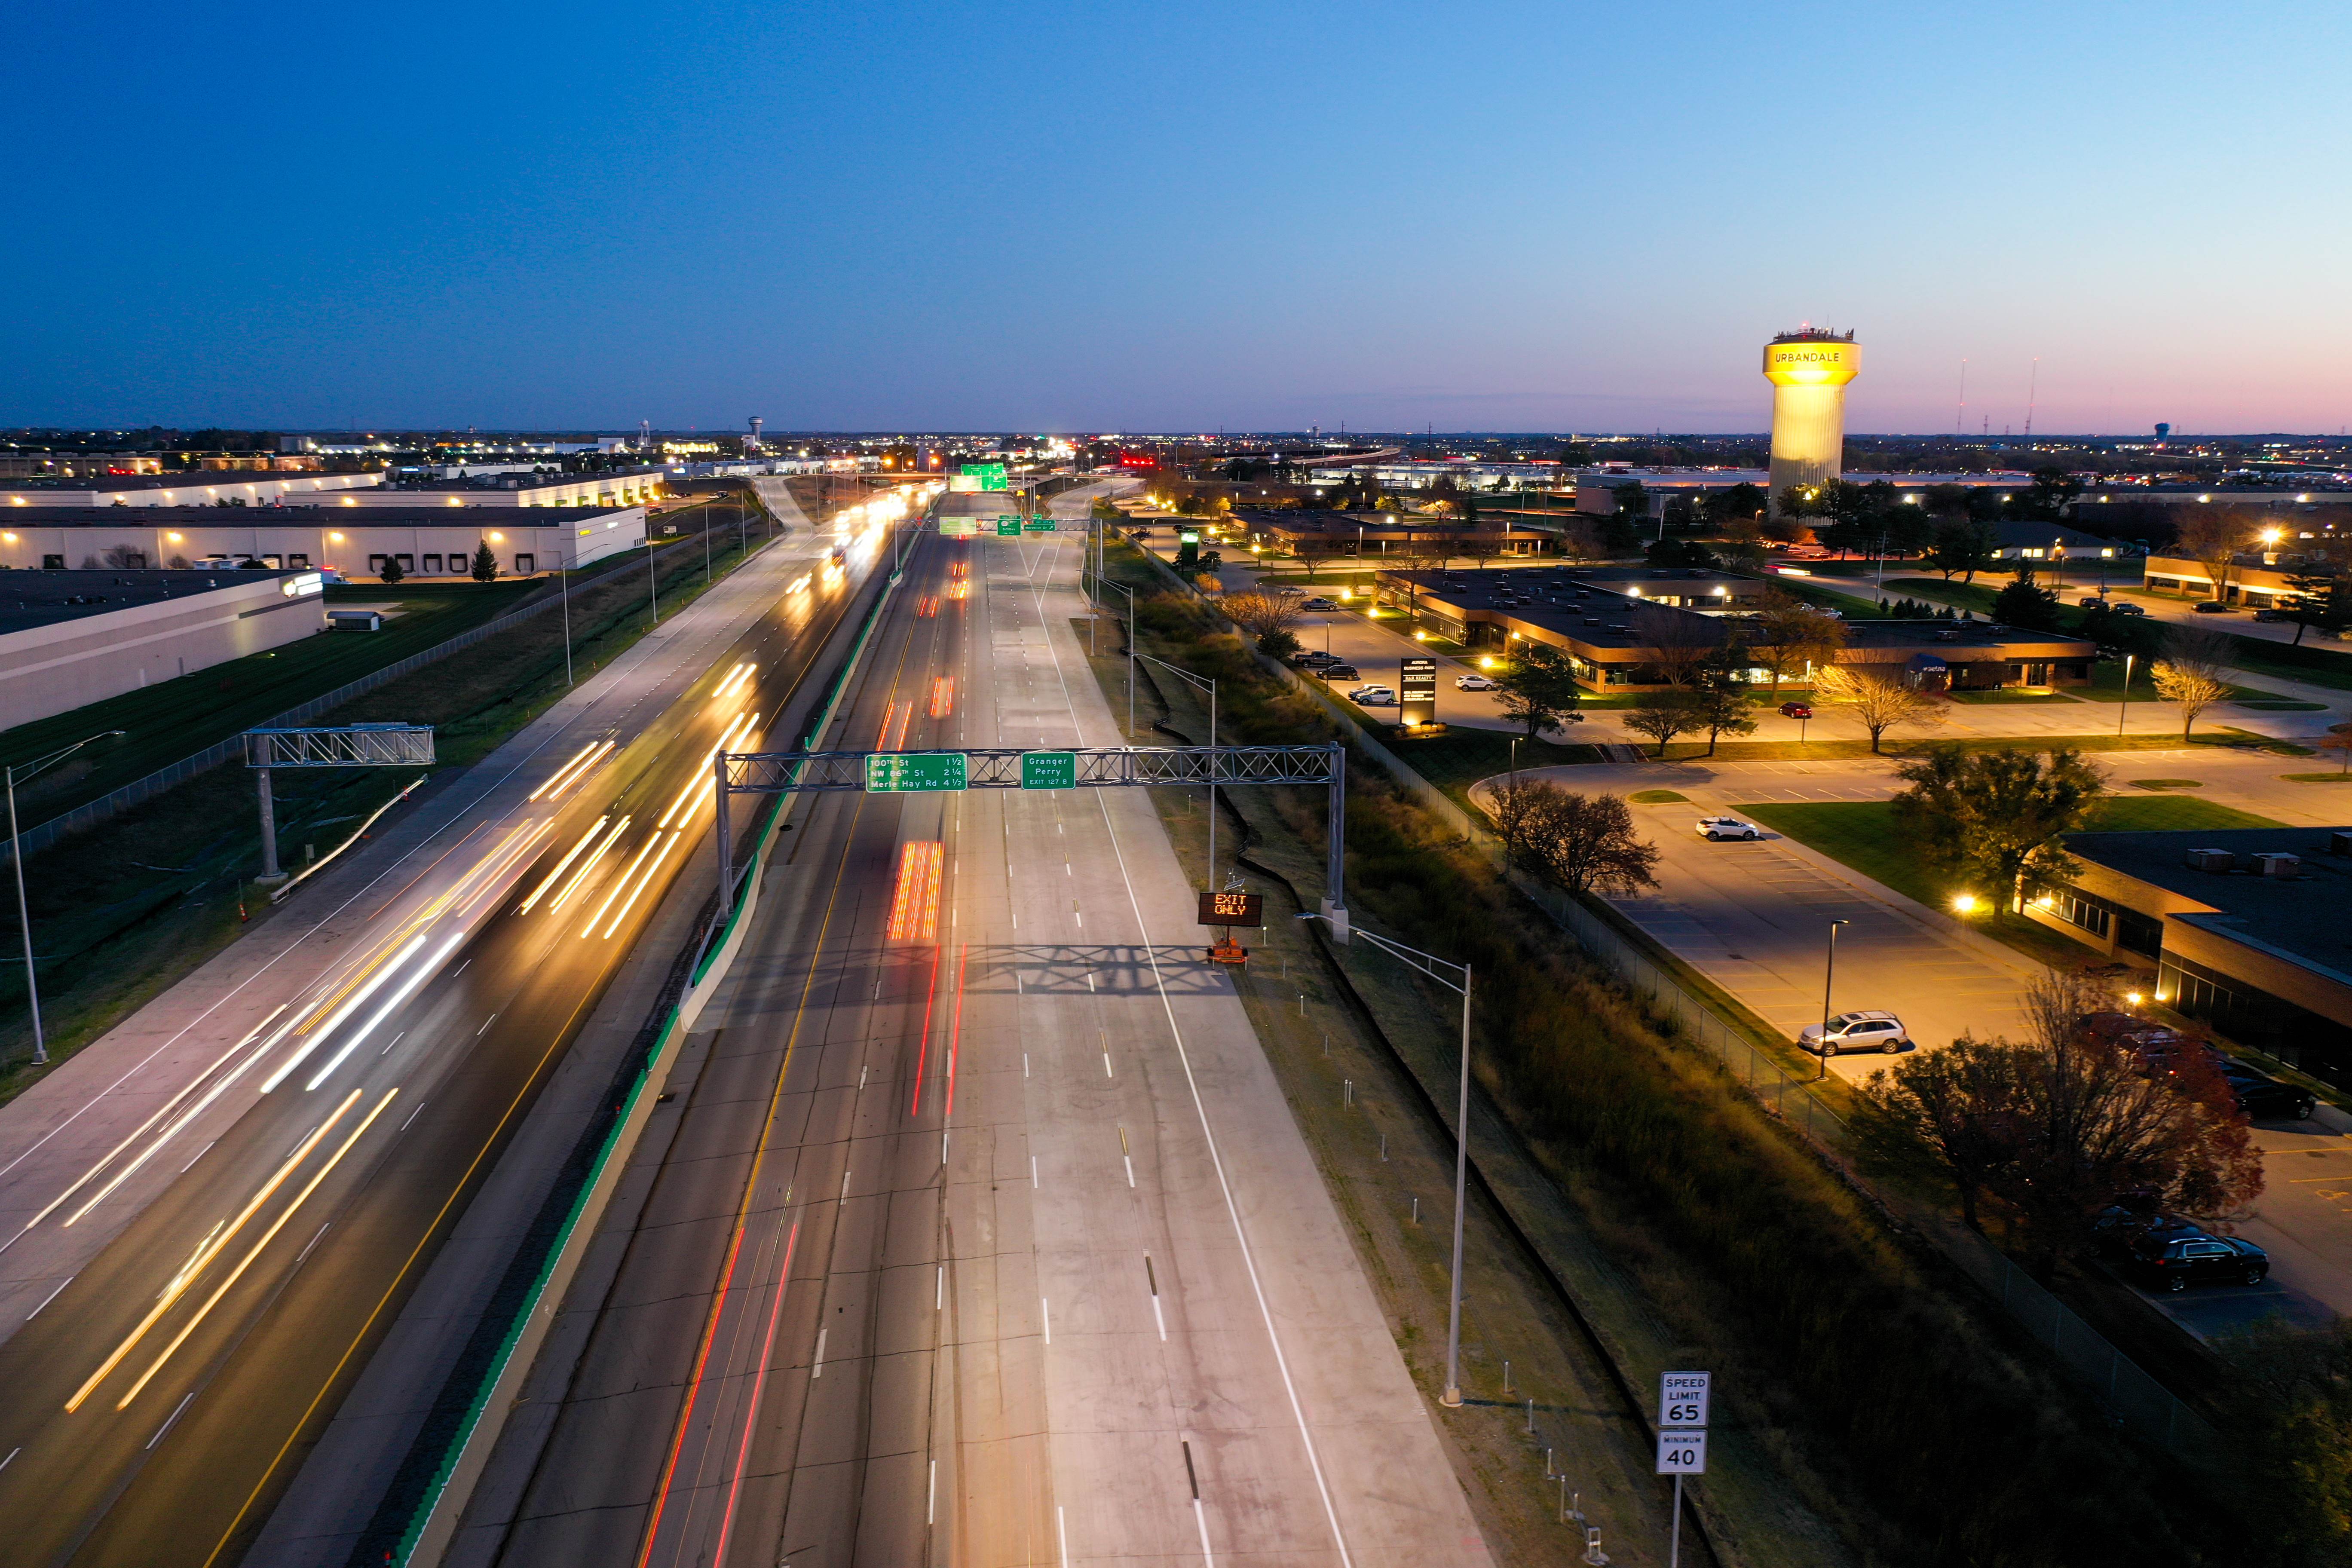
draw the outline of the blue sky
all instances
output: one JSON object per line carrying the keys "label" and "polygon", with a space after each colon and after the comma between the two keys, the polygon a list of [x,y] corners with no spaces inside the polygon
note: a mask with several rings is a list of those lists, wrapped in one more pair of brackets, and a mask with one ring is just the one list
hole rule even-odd
{"label": "blue sky", "polygon": [[931,428],[1759,430],[1767,422],[1762,341],[1803,321],[1860,331],[1866,360],[1849,403],[1854,430],[1952,430],[1963,357],[1971,427],[2022,427],[2037,355],[2036,430],[2336,430],[2352,421],[2345,58],[2352,15],[2344,5],[1689,4],[1681,6],[950,4],[195,7],[130,3],[17,13],[5,116],[22,197],[0,266],[13,326],[0,423],[673,427]]}

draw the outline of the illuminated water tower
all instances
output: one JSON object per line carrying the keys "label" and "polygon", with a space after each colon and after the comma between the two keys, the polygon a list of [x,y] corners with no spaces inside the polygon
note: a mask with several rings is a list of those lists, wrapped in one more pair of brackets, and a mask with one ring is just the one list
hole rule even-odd
{"label": "illuminated water tower", "polygon": [[1844,389],[1859,372],[1860,352],[1852,331],[1842,335],[1809,328],[1776,336],[1764,349],[1763,372],[1775,387],[1772,427],[1769,483],[1776,510],[1780,495],[1790,486],[1813,487],[1840,477],[1842,471]]}

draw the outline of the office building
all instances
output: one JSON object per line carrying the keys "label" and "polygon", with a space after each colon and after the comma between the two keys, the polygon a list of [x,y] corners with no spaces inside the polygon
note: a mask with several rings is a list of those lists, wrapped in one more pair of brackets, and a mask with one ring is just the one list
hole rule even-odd
{"label": "office building", "polygon": [[223,568],[328,569],[354,579],[379,575],[386,560],[398,560],[404,576],[464,578],[478,546],[488,544],[503,575],[527,575],[587,564],[646,542],[646,513],[643,506],[543,508],[530,510],[323,505],[163,514],[126,507],[0,516],[0,568],[37,571],[152,569],[215,563]]}

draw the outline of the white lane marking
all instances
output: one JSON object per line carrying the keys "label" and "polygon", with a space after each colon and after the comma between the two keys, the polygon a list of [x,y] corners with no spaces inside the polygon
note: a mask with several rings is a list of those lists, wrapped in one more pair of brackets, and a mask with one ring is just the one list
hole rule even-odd
{"label": "white lane marking", "polygon": [[1214,1561],[1206,1525],[1202,1501],[1196,1494],[1192,1500],[1206,1568],[1214,1568]]}
{"label": "white lane marking", "polygon": [[1050,1346],[1051,1342],[1050,1318],[1050,1302],[1048,1299],[1041,1297],[1041,1321],[1043,1327],[1044,1343]]}
{"label": "white lane marking", "polygon": [[1037,1157],[1033,1155],[1031,1159],[1033,1184],[1033,1190],[1038,1189],[1040,1185]]}
{"label": "white lane marking", "polygon": [[5,1459],[0,1459],[0,1469],[5,1469],[22,1451],[21,1446],[12,1449]]}
{"label": "white lane marking", "polygon": [[813,1362],[812,1378],[821,1377],[822,1373],[826,1339],[830,1329],[821,1327]]}
{"label": "white lane marking", "polygon": [[1029,1054],[1024,1051],[1023,1057],[1024,1079],[1031,1076]]}
{"label": "white lane marking", "polygon": [[938,1276],[935,1292],[935,1310],[943,1310],[944,1292],[944,1268],[942,1264],[938,1269]]}
{"label": "white lane marking", "polygon": [[298,1268],[331,1226],[331,1221],[322,1225],[311,1239],[302,1249],[295,1261]]}
{"label": "white lane marking", "polygon": [[1114,1077],[1111,1061],[1108,1054],[1106,1050],[1103,1054],[1103,1061],[1105,1068],[1107,1079]]}
{"label": "white lane marking", "polygon": [[929,1485],[927,1495],[927,1526],[934,1525],[936,1519],[936,1498],[937,1459],[929,1460]]}
{"label": "white lane marking", "polygon": [[72,1280],[69,1276],[47,1296],[31,1312],[27,1313],[25,1321],[29,1321],[35,1317],[61,1293]]}
{"label": "white lane marking", "polygon": [[184,1173],[215,1145],[215,1141],[209,1142],[202,1146],[185,1165],[181,1168],[181,1173]]}
{"label": "white lane marking", "polygon": [[850,1182],[851,1173],[845,1168],[842,1181],[840,1195],[837,1201],[845,1203],[847,1189]]}
{"label": "white lane marking", "polygon": [[1069,1568],[1069,1556],[1066,1534],[1066,1510],[1061,1505],[1056,1506],[1056,1518],[1060,1568]]}
{"label": "white lane marking", "polygon": [[1160,1340],[1163,1342],[1167,1342],[1168,1337],[1160,1297],[1154,1292],[1151,1299]]}
{"label": "white lane marking", "polygon": [[1123,1156],[1123,1163],[1125,1166],[1129,1184],[1131,1190],[1136,1187],[1136,1182],[1132,1165],[1131,1156]]}
{"label": "white lane marking", "polygon": [[425,1102],[420,1100],[408,1118],[404,1121],[398,1131],[404,1131],[422,1111]]}
{"label": "white lane marking", "polygon": [[144,1447],[151,1451],[170,1429],[193,1397],[195,1391],[192,1389],[183,1399],[171,1415]]}

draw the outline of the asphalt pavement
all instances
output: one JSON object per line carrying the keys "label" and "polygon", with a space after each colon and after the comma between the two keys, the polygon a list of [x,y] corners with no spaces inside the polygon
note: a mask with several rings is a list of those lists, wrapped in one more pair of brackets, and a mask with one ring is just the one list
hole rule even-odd
{"label": "asphalt pavement", "polygon": [[[671,1081],[675,1095],[526,1389],[526,1406],[478,1491],[453,1562],[516,1564],[1023,1563],[1216,1560],[1296,1563],[1475,1563],[1489,1560],[1442,1447],[1227,976],[1205,961],[1188,886],[1147,797],[1129,789],[805,796],[745,948]],[[827,743],[848,751],[1120,743],[1074,637],[1075,521],[1061,539],[924,541]]]}
{"label": "asphalt pavement", "polygon": [[416,813],[415,826],[298,896],[344,904],[336,918],[282,934],[261,963],[236,951],[160,999],[120,1042],[103,1042],[0,1115],[13,1158],[0,1174],[15,1331],[0,1347],[0,1524],[16,1563],[194,1564],[237,1561],[675,879],[698,812],[693,781],[727,727],[759,729],[805,679],[873,550],[853,551],[846,573],[824,570],[827,542],[804,534],[762,554]]}

